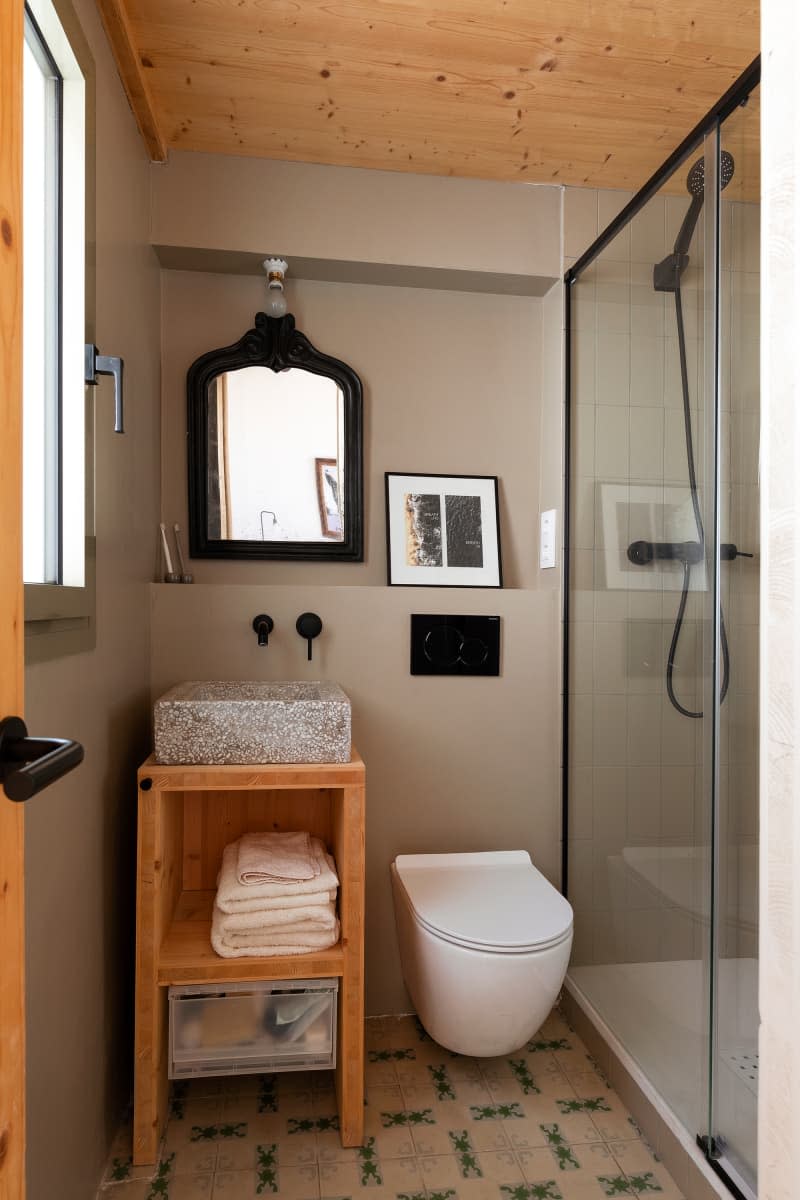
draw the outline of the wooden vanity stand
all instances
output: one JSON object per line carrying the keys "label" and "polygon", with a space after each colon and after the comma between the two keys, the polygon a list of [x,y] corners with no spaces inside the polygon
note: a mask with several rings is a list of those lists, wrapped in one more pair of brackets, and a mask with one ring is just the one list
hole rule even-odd
{"label": "wooden vanity stand", "polygon": [[[354,748],[350,763],[237,766],[161,766],[150,757],[137,772],[139,789],[133,1158],[136,1165],[155,1162],[168,1110],[168,1042],[167,989],[169,985],[305,978],[339,977],[336,1089],[342,1146],[357,1146],[363,1143],[364,1066],[363,987],[365,767]],[[300,955],[266,958],[221,958],[214,953],[210,940],[211,911],[224,847],[248,831],[305,830],[321,838],[334,856],[339,878],[340,943],[328,950]]]}

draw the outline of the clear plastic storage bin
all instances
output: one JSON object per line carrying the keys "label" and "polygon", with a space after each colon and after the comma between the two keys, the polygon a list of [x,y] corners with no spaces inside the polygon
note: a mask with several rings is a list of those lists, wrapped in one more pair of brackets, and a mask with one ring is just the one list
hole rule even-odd
{"label": "clear plastic storage bin", "polygon": [[324,979],[208,984],[169,987],[170,1078],[333,1068],[336,1064],[336,1017],[338,978]]}

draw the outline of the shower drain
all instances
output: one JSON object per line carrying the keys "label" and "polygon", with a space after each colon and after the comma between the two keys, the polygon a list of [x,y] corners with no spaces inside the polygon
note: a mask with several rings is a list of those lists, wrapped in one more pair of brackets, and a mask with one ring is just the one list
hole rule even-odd
{"label": "shower drain", "polygon": [[721,1053],[722,1058],[733,1072],[745,1085],[752,1092],[757,1095],[758,1087],[758,1078],[759,1056],[757,1052],[748,1052],[733,1050],[728,1050]]}

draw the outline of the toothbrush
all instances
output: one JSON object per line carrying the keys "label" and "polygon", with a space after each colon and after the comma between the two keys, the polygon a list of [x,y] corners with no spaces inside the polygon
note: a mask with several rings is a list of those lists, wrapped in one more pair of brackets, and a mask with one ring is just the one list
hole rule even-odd
{"label": "toothbrush", "polygon": [[180,576],[174,573],[172,561],[168,545],[166,534],[165,523],[161,522],[160,527],[162,545],[167,571],[165,575],[165,582],[172,583],[180,581]]}
{"label": "toothbrush", "polygon": [[180,581],[185,584],[193,582],[193,574],[186,572],[180,538],[180,527],[176,522],[173,526],[178,560],[180,568]]}

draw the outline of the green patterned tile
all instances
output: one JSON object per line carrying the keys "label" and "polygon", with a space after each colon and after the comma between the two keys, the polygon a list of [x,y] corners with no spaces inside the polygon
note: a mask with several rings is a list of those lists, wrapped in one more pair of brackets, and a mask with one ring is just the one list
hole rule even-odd
{"label": "green patterned tile", "polygon": [[622,1175],[614,1176],[598,1176],[597,1179],[603,1190],[605,1195],[610,1197],[619,1196],[631,1196],[635,1195],[626,1176]]}
{"label": "green patterned tile", "polygon": [[567,1143],[562,1144],[549,1144],[549,1148],[558,1165],[560,1170],[576,1170],[580,1168],[580,1164],[573,1151]]}
{"label": "green patterned tile", "polygon": [[124,1158],[114,1157],[106,1177],[106,1182],[119,1182],[130,1179],[132,1170],[133,1163],[132,1156]]}
{"label": "green patterned tile", "polygon": [[190,1142],[214,1141],[225,1140],[233,1138],[247,1138],[247,1122],[228,1122],[203,1126],[195,1125],[191,1127]]}
{"label": "green patterned tile", "polygon": [[652,1172],[645,1172],[645,1173],[628,1176],[630,1185],[636,1195],[639,1196],[648,1193],[655,1193],[664,1191],[656,1179]]}
{"label": "green patterned tile", "polygon": [[426,1109],[397,1112],[381,1112],[380,1115],[383,1128],[390,1128],[398,1126],[412,1127],[423,1125],[432,1125],[436,1124],[431,1107]]}
{"label": "green patterned tile", "polygon": [[256,1148],[256,1173],[258,1182],[256,1190],[257,1194],[268,1193],[278,1194],[279,1190],[278,1161],[278,1147],[276,1142],[271,1144],[259,1144]]}
{"label": "green patterned tile", "polygon": [[445,1064],[440,1065],[428,1065],[427,1070],[433,1082],[439,1100],[456,1100],[456,1094]]}
{"label": "green patterned tile", "polygon": [[315,1117],[313,1116],[295,1118],[291,1117],[287,1119],[287,1131],[289,1135],[301,1133],[339,1131],[339,1120],[337,1115]]}
{"label": "green patterned tile", "polygon": [[586,1113],[601,1112],[612,1112],[611,1108],[607,1101],[602,1097],[596,1097],[584,1099],[558,1099],[555,1101],[563,1115],[582,1112]]}
{"label": "green patterned tile", "polygon": [[559,1038],[534,1040],[528,1043],[526,1047],[527,1052],[531,1053],[544,1052],[549,1052],[574,1049],[567,1038]]}
{"label": "green patterned tile", "polygon": [[541,1090],[536,1084],[532,1076],[524,1059],[514,1060],[509,1059],[509,1065],[524,1094],[541,1094]]}
{"label": "green patterned tile", "polygon": [[465,1178],[484,1178],[478,1163],[468,1130],[462,1130],[449,1131],[448,1136],[456,1157],[460,1173]]}
{"label": "green patterned tile", "polygon": [[383,1182],[377,1150],[375,1137],[371,1136],[365,1140],[364,1146],[356,1149],[356,1156],[361,1186],[382,1186]]}
{"label": "green patterned tile", "polygon": [[175,1156],[173,1152],[159,1161],[154,1177],[150,1182],[146,1200],[155,1200],[159,1197],[166,1198],[169,1194],[169,1188]]}
{"label": "green patterned tile", "polygon": [[524,1119],[525,1114],[519,1103],[515,1102],[501,1103],[502,1104],[470,1106],[470,1111],[473,1120],[491,1120]]}
{"label": "green patterned tile", "polygon": [[548,1180],[535,1183],[528,1183],[514,1186],[502,1185],[499,1190],[502,1200],[564,1200],[555,1180]]}

